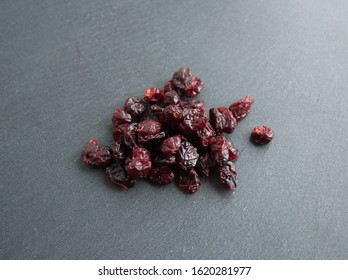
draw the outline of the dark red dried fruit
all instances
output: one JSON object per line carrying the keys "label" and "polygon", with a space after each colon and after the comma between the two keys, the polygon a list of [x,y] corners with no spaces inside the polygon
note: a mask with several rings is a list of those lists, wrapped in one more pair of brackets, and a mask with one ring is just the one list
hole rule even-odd
{"label": "dark red dried fruit", "polygon": [[209,139],[210,149],[210,155],[214,164],[218,166],[222,166],[226,164],[229,161],[237,159],[239,155],[239,152],[230,141],[226,137],[219,135],[221,136],[212,137]]}
{"label": "dark red dried fruit", "polygon": [[140,147],[133,147],[132,152],[133,156],[128,164],[127,169],[128,174],[134,178],[146,178],[152,166],[150,155],[150,153],[147,149]]}
{"label": "dark red dried fruit", "polygon": [[197,109],[186,109],[183,111],[183,115],[179,129],[182,133],[187,134],[191,134],[195,132],[204,127],[208,121],[208,120],[205,115],[205,111],[199,108]]}
{"label": "dark red dried fruit", "polygon": [[115,141],[121,143],[125,142],[124,141],[124,135],[127,129],[130,124],[126,123],[121,125],[120,125],[115,128],[112,134]]}
{"label": "dark red dried fruit", "polygon": [[133,147],[137,146],[137,139],[138,123],[133,123],[129,125],[128,125],[124,132],[124,141],[125,145],[129,148],[133,148]]}
{"label": "dark red dried fruit", "polygon": [[149,173],[148,176],[149,181],[153,183],[161,185],[165,185],[171,183],[174,179],[174,174],[170,168],[166,166],[162,166],[164,167],[153,167]]}
{"label": "dark red dried fruit", "polygon": [[164,92],[175,91],[177,92],[180,97],[184,92],[183,91],[183,90],[177,88],[174,83],[173,80],[170,80],[166,82],[164,86]]}
{"label": "dark red dried fruit", "polygon": [[132,121],[131,115],[125,112],[124,110],[120,109],[116,109],[113,114],[112,118],[112,122],[114,125],[116,127],[122,124],[127,123],[131,123]]}
{"label": "dark red dried fruit", "polygon": [[177,105],[169,105],[165,107],[163,113],[164,118],[164,122],[170,123],[174,123],[175,125],[179,123],[182,117],[182,109]]}
{"label": "dark red dried fruit", "polygon": [[208,154],[207,152],[200,155],[197,163],[195,167],[196,170],[199,175],[203,177],[208,177],[210,172],[210,167],[209,152]]}
{"label": "dark red dried fruit", "polygon": [[218,175],[221,182],[230,189],[233,190],[235,190],[237,186],[237,174],[235,168],[235,167],[232,161],[228,161],[226,164],[218,168]]}
{"label": "dark red dried fruit", "polygon": [[176,162],[177,161],[175,156],[174,155],[172,156],[167,156],[169,157],[163,156],[156,156],[152,161],[154,165],[162,166],[166,166],[175,164]]}
{"label": "dark red dried fruit", "polygon": [[209,148],[209,138],[216,135],[215,131],[211,125],[210,122],[207,122],[204,127],[198,130],[197,133],[197,140],[201,149],[205,150]]}
{"label": "dark red dried fruit", "polygon": [[163,97],[164,97],[164,93],[161,89],[155,88],[148,88],[144,94],[144,98],[147,102],[152,103],[157,103],[161,101],[162,101]]}
{"label": "dark red dried fruit", "polygon": [[179,103],[180,99],[180,97],[178,93],[176,91],[172,90],[164,93],[163,104],[168,105],[176,104]]}
{"label": "dark red dried fruit", "polygon": [[210,112],[210,121],[212,125],[217,133],[223,133],[221,132],[229,133],[229,134],[233,132],[235,128],[237,123],[235,118],[234,118],[232,113],[229,109],[224,107],[219,107],[221,108],[214,109],[214,108],[210,109],[209,114]]}
{"label": "dark red dried fruit", "polygon": [[187,68],[183,67],[179,69],[173,74],[172,80],[175,87],[175,88],[180,89],[185,92],[186,96],[190,97],[194,97],[200,93],[204,86],[203,82],[200,78],[196,76],[192,76],[191,72],[191,68]]}
{"label": "dark red dried fruit", "polygon": [[139,123],[138,130],[138,142],[141,143],[146,143],[153,140],[165,138],[165,134],[162,130],[162,126],[160,122],[153,120],[146,120]]}
{"label": "dark red dried fruit", "polygon": [[233,114],[233,115],[237,121],[238,122],[245,118],[248,114],[249,113],[254,102],[254,100],[252,96],[244,96],[244,97],[231,105],[230,105],[229,109]]}
{"label": "dark red dried fruit", "polygon": [[161,151],[163,154],[168,156],[175,155],[178,151],[181,146],[181,137],[179,136],[173,136],[164,140],[161,145]]}
{"label": "dark red dried fruit", "polygon": [[179,105],[181,108],[194,109],[203,108],[205,112],[204,105],[204,101],[202,100],[184,100],[186,101],[181,101],[180,100]]}
{"label": "dark red dried fruit", "polygon": [[192,168],[188,170],[183,172],[179,178],[179,188],[186,192],[187,193],[191,194],[194,193],[200,188],[201,184],[199,177],[196,171]]}
{"label": "dark red dried fruit", "polygon": [[123,190],[126,190],[134,186],[136,182],[135,179],[134,179],[127,174],[124,169],[121,165],[120,163],[115,163],[106,168],[106,172],[107,176],[109,179]]}
{"label": "dark red dried fruit", "polygon": [[266,126],[258,126],[253,129],[251,135],[251,139],[252,139],[254,143],[262,145],[268,144],[273,138],[274,136],[273,130],[270,128]]}
{"label": "dark red dried fruit", "polygon": [[110,147],[103,145],[99,145],[99,142],[95,139],[91,139],[85,146],[82,153],[83,162],[87,165],[98,167],[105,167],[111,164],[113,159],[112,156],[112,152],[110,148]]}
{"label": "dark red dried fruit", "polygon": [[145,111],[147,107],[146,102],[145,102],[141,99],[137,97],[131,97],[127,99],[124,106],[124,110],[132,116],[135,117],[140,117]]}
{"label": "dark red dried fruit", "polygon": [[181,169],[186,170],[195,167],[199,157],[197,150],[190,142],[186,141],[182,141],[182,142],[177,155],[178,163]]}
{"label": "dark red dried fruit", "polygon": [[111,145],[112,154],[114,159],[116,162],[120,162],[124,160],[126,158],[126,154],[124,144],[123,144],[119,142],[113,142]]}
{"label": "dark red dried fruit", "polygon": [[204,82],[200,79],[200,77],[195,76],[193,77],[192,77],[189,83],[185,89],[184,91],[185,91],[186,96],[190,97],[194,97],[198,95],[202,90],[204,86]]}

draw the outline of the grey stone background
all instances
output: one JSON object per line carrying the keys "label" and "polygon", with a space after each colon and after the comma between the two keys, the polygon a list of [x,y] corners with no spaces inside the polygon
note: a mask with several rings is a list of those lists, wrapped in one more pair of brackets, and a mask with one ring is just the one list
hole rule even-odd
{"label": "grey stone background", "polygon": [[[0,258],[5,259],[348,259],[348,174],[347,170],[348,106],[348,1],[342,0],[193,1],[120,1],[72,0],[50,1],[28,0],[1,0],[0,5],[0,41],[1,147],[0,168],[1,174],[0,197]],[[237,165],[239,176],[239,188],[234,194],[224,189],[215,178],[204,180],[200,191],[192,196],[183,194],[175,185],[159,187],[142,182],[128,192],[122,192],[107,182],[102,171],[81,165],[80,150],[89,138],[96,137],[106,144],[111,141],[111,114],[115,108],[122,106],[127,96],[142,95],[147,86],[161,87],[180,66],[191,66],[207,85],[200,97],[206,100],[207,107],[226,106],[246,94],[254,95],[255,103],[252,112],[238,127],[231,138],[241,152]],[[275,131],[274,141],[266,147],[256,147],[247,140],[251,129],[258,124],[270,125]]]}

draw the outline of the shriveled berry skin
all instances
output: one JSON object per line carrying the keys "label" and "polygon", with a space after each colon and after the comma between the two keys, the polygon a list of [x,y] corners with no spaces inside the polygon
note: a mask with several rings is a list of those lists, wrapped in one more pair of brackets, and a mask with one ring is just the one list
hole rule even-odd
{"label": "shriveled berry skin", "polygon": [[107,146],[103,145],[99,145],[99,142],[95,139],[91,139],[85,146],[82,153],[83,162],[87,165],[98,167],[105,167],[111,164],[113,160],[112,155],[112,150]]}
{"label": "shriveled berry skin", "polygon": [[235,190],[237,186],[237,173],[235,169],[235,167],[232,161],[228,161],[225,165],[219,167],[218,170],[218,176],[222,184],[223,184],[229,188],[231,190]]}
{"label": "shriveled berry skin", "polygon": [[120,125],[115,128],[112,134],[115,141],[118,142],[123,143],[124,141],[124,135],[127,130],[127,129],[130,124],[129,123],[125,123]]}
{"label": "shriveled berry skin", "polygon": [[116,127],[122,124],[127,123],[131,123],[132,121],[131,115],[124,111],[125,110],[120,109],[116,109],[113,114],[112,118],[112,122],[114,125]]}
{"label": "shriveled berry skin", "polygon": [[180,132],[184,134],[191,134],[195,132],[204,127],[208,120],[205,115],[205,111],[199,108],[195,109],[187,109],[183,110],[183,115],[180,126],[179,127]]}
{"label": "shriveled berry skin", "polygon": [[142,98],[135,97],[131,97],[127,99],[124,106],[124,110],[128,113],[133,117],[140,117],[145,111],[147,107],[146,102],[141,99]]}
{"label": "shriveled berry skin", "polygon": [[221,166],[225,165],[228,161],[235,160],[239,157],[239,152],[234,146],[229,139],[221,135],[218,136],[209,138],[210,150],[210,155],[213,162],[216,166]]}
{"label": "shriveled berry skin", "polygon": [[140,147],[135,147],[131,150],[133,155],[131,159],[128,164],[127,169],[128,174],[134,178],[146,178],[152,166],[151,158],[150,157],[150,153],[147,149]]}
{"label": "shriveled berry skin", "polygon": [[163,121],[168,125],[172,123],[172,124],[176,125],[181,121],[182,115],[182,109],[177,105],[169,105],[165,107],[163,113],[164,119]]}
{"label": "shriveled berry skin", "polygon": [[163,104],[168,105],[175,104],[179,103],[180,99],[180,97],[178,93],[176,91],[172,90],[164,93]]}
{"label": "shriveled berry skin", "polygon": [[123,167],[119,163],[115,163],[106,168],[106,173],[108,178],[119,187],[123,190],[126,190],[134,186],[136,182],[136,180],[134,179],[126,173]]}
{"label": "shriveled berry skin", "polygon": [[251,139],[252,139],[254,143],[262,145],[268,144],[273,138],[274,137],[274,133],[272,129],[266,126],[258,126],[253,129],[251,135]]}
{"label": "shriveled berry skin", "polygon": [[183,95],[184,91],[176,87],[173,80],[171,80],[167,81],[164,85],[164,92],[175,91],[177,92],[179,96]]}
{"label": "shriveled berry skin", "polygon": [[165,137],[165,134],[163,130],[162,132],[162,127],[161,123],[155,120],[146,120],[139,123],[138,128],[138,142],[141,143],[146,143],[152,141],[152,140],[161,139]]}
{"label": "shriveled berry skin", "polygon": [[124,144],[123,144],[119,142],[113,142],[110,147],[111,148],[113,157],[115,162],[122,162],[126,157],[126,153],[125,149]]}
{"label": "shriveled berry skin", "polygon": [[224,107],[220,107],[220,108],[213,109],[215,108],[210,109],[209,114],[210,112],[210,121],[212,125],[217,133],[221,133],[224,132],[229,134],[233,132],[236,126],[237,122],[232,113],[229,109]]}
{"label": "shriveled berry skin", "polygon": [[252,96],[245,96],[239,100],[231,105],[230,104],[229,110],[230,110],[237,121],[238,122],[245,118],[248,114],[250,111],[254,102],[254,100]]}
{"label": "shriveled berry skin", "polygon": [[197,139],[200,149],[207,150],[209,147],[209,139],[214,136],[216,136],[216,135],[215,131],[210,123],[211,122],[207,122],[204,127],[198,130],[196,134],[197,135]]}
{"label": "shriveled berry skin", "polygon": [[144,96],[144,98],[147,102],[152,103],[157,103],[163,100],[164,94],[163,90],[156,88],[149,88],[145,91]]}
{"label": "shriveled berry skin", "polygon": [[173,136],[168,138],[163,141],[160,148],[162,153],[165,155],[169,156],[177,154],[178,151],[181,146],[181,137],[179,136]]}
{"label": "shriveled berry skin", "polygon": [[210,165],[209,153],[207,152],[200,155],[197,163],[195,167],[196,170],[199,175],[203,177],[208,177],[210,172]]}
{"label": "shriveled berry skin", "polygon": [[184,100],[179,102],[179,106],[182,108],[193,109],[203,108],[204,110],[204,101],[202,100]]}
{"label": "shriveled berry skin", "polygon": [[192,77],[188,85],[184,90],[187,97],[194,97],[196,96],[201,92],[204,87],[204,83],[201,79],[200,77],[195,76],[193,77]]}
{"label": "shriveled berry skin", "polygon": [[192,97],[196,96],[200,93],[204,86],[203,82],[200,78],[196,76],[192,76],[191,69],[192,68],[183,67],[179,69],[173,74],[172,81],[176,88],[182,90],[188,97]]}
{"label": "shriveled berry skin", "polygon": [[169,167],[165,166],[161,167],[153,167],[150,171],[148,175],[148,177],[149,181],[155,184],[161,185],[165,185],[170,183],[174,180],[175,176],[171,169]]}
{"label": "shriveled berry skin", "polygon": [[196,166],[199,156],[197,149],[190,142],[186,141],[182,141],[181,145],[178,152],[177,158],[179,166],[181,169],[186,170],[190,169]]}
{"label": "shriveled berry skin", "polygon": [[199,177],[195,169],[192,168],[188,170],[183,172],[179,178],[179,188],[185,192],[191,194],[195,193],[199,188],[200,188],[201,184]]}
{"label": "shriveled berry skin", "polygon": [[138,123],[133,123],[129,125],[128,125],[124,132],[124,143],[128,148],[132,148],[136,146],[137,146],[137,139]]}

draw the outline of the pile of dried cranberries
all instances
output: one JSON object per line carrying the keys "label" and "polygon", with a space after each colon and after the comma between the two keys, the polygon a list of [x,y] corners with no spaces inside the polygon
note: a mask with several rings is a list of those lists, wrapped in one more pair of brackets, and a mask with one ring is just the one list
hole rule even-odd
{"label": "pile of dried cranberries", "polygon": [[[233,161],[238,158],[239,153],[230,140],[221,134],[224,133],[231,134],[239,121],[246,117],[250,110],[254,101],[252,96],[246,96],[234,103],[229,108],[223,107],[209,109],[209,115],[202,100],[184,100],[185,97],[195,97],[202,91],[204,84],[200,78],[192,75],[191,68],[182,67],[174,73],[172,79],[165,83],[163,90],[156,88],[148,88],[144,94],[144,98],[131,97],[126,100],[124,108],[115,110],[112,117],[112,122],[116,128],[112,133],[114,141],[110,146],[100,145],[97,140],[91,139],[84,148],[82,155],[85,164],[98,167],[104,167],[108,178],[123,190],[134,186],[137,179],[146,178],[154,184],[165,185],[171,183],[177,177],[179,188],[188,193],[195,193],[201,186],[200,177],[207,177],[215,169],[222,184],[234,191],[237,185],[237,175]],[[251,138],[256,144],[267,144],[273,139],[273,132],[269,127],[259,126],[252,131]]]}

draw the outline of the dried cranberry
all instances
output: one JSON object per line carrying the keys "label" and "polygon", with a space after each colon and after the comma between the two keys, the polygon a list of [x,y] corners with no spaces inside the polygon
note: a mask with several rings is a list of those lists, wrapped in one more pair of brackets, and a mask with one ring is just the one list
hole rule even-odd
{"label": "dried cranberry", "polygon": [[190,97],[194,97],[198,95],[202,90],[204,86],[204,82],[202,81],[200,77],[195,76],[191,78],[189,83],[187,87],[186,87],[184,91],[185,91],[186,96]]}
{"label": "dried cranberry", "polygon": [[209,155],[207,152],[200,155],[196,165],[195,168],[198,174],[203,177],[208,177],[210,172],[210,162]]}
{"label": "dried cranberry", "polygon": [[225,165],[219,167],[218,170],[218,175],[221,182],[230,189],[233,190],[235,190],[237,186],[237,174],[235,168],[235,167],[232,161],[228,161]]}
{"label": "dried cranberry", "polygon": [[140,117],[145,111],[147,106],[145,102],[141,99],[137,97],[131,97],[127,99],[124,106],[124,110],[132,116],[135,117]]}
{"label": "dried cranberry", "polygon": [[177,105],[169,105],[165,107],[163,112],[164,120],[165,122],[170,123],[178,124],[180,121],[182,117],[182,109]]}
{"label": "dried cranberry", "polygon": [[109,179],[123,190],[126,190],[134,186],[136,182],[135,179],[134,179],[127,174],[124,169],[120,164],[121,163],[115,163],[106,168],[106,172],[107,176]]}
{"label": "dried cranberry", "polygon": [[179,129],[182,133],[187,134],[191,134],[204,127],[208,120],[205,116],[205,111],[200,109],[187,109],[183,111],[183,115]]}
{"label": "dried cranberry", "polygon": [[253,129],[251,134],[251,138],[254,142],[254,143],[262,145],[268,144],[273,138],[274,134],[272,129],[266,126],[258,126]]}
{"label": "dried cranberry", "polygon": [[128,164],[127,169],[128,174],[135,178],[146,178],[146,177],[150,170],[152,166],[151,160],[150,159],[150,153],[147,149],[140,147],[133,147],[132,152],[133,156]]}
{"label": "dried cranberry", "polygon": [[186,141],[182,141],[181,145],[179,149],[177,158],[178,160],[179,167],[185,170],[195,167],[199,157],[197,150],[190,142]]}
{"label": "dried cranberry", "polygon": [[188,170],[183,172],[179,178],[179,188],[186,192],[187,193],[191,194],[194,193],[200,188],[201,184],[199,177],[196,171],[192,168]]}
{"label": "dried cranberry", "polygon": [[180,107],[190,109],[194,109],[203,108],[205,111],[204,106],[204,101],[202,100],[186,100],[184,101],[180,101],[179,104]]}
{"label": "dried cranberry", "polygon": [[99,145],[98,141],[95,139],[91,139],[85,146],[82,153],[83,161],[86,165],[89,165],[97,167],[105,167],[111,164],[113,159],[112,156],[112,152],[110,148],[110,147],[103,145]]}
{"label": "dried cranberry", "polygon": [[237,123],[235,118],[234,118],[232,113],[229,109],[224,107],[219,107],[221,108],[214,109],[214,108],[210,109],[210,121],[217,133],[221,133],[223,132],[231,134],[235,128]]}
{"label": "dried cranberry", "polygon": [[166,166],[162,166],[164,167],[153,167],[149,173],[148,176],[149,181],[153,183],[161,185],[165,185],[171,183],[174,179],[174,174],[170,168]]}
{"label": "dried cranberry", "polygon": [[209,145],[209,138],[216,135],[215,131],[211,125],[210,122],[207,122],[204,127],[198,130],[196,135],[197,135],[199,146],[200,148],[204,150],[208,149]]}
{"label": "dried cranberry", "polygon": [[183,90],[177,88],[174,83],[173,80],[170,80],[166,82],[164,86],[164,92],[174,91],[178,93],[179,97],[180,96],[184,93]]}
{"label": "dried cranberry", "polygon": [[172,90],[171,91],[165,92],[163,100],[163,103],[166,105],[176,104],[180,101],[180,97],[176,91]]}
{"label": "dried cranberry", "polygon": [[239,152],[233,145],[226,137],[219,135],[221,136],[212,137],[209,139],[210,149],[210,154],[213,161],[217,166],[222,166],[226,164],[229,161],[237,159],[239,155]]}
{"label": "dried cranberry", "polygon": [[229,109],[233,114],[233,115],[237,121],[238,122],[245,118],[248,114],[249,113],[254,102],[254,100],[252,96],[244,96],[244,97],[231,105],[230,105]]}
{"label": "dried cranberry", "polygon": [[155,88],[148,88],[144,94],[144,98],[147,102],[152,103],[157,103],[161,101],[162,101],[163,97],[164,97],[164,93],[161,89]]}
{"label": "dried cranberry", "polygon": [[119,142],[113,142],[111,145],[112,154],[115,161],[118,162],[122,161],[126,158],[126,154],[124,144],[123,144]]}
{"label": "dried cranberry", "polygon": [[157,139],[161,139],[165,137],[165,133],[162,130],[162,126],[160,122],[153,120],[146,120],[139,123],[138,130],[138,139],[139,143],[144,143]]}
{"label": "dried cranberry", "polygon": [[137,137],[138,123],[133,123],[129,125],[128,125],[124,132],[124,142],[127,147],[132,148],[136,146],[137,144]]}
{"label": "dried cranberry", "polygon": [[199,94],[203,88],[204,87],[204,83],[203,82],[200,78],[196,76],[192,76],[191,72],[191,68],[188,68],[182,67],[175,72],[172,79],[174,84],[176,88],[183,90],[188,97],[193,97]]}
{"label": "dried cranberry", "polygon": [[178,151],[181,145],[181,140],[180,136],[173,136],[164,140],[161,145],[161,148],[160,148],[163,154],[168,156],[175,155]]}
{"label": "dried cranberry", "polygon": [[131,123],[132,119],[130,114],[126,113],[124,110],[120,109],[116,109],[113,114],[112,118],[112,122],[114,125],[116,127],[122,124],[127,123]]}

